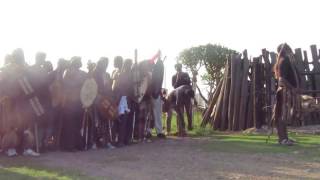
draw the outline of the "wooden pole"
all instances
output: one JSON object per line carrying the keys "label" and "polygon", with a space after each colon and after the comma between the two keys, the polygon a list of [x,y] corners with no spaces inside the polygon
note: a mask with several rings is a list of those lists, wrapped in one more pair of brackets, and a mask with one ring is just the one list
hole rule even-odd
{"label": "wooden pole", "polygon": [[210,119],[212,113],[214,109],[214,107],[219,96],[221,89],[223,81],[220,81],[215,91],[216,92],[214,92],[209,105],[205,113],[204,114],[201,124],[201,127],[205,127],[208,123]]}
{"label": "wooden pole", "polygon": [[261,72],[260,57],[255,57],[257,58],[253,58],[253,99],[253,113],[254,125],[256,129],[260,129],[262,127],[263,121],[262,122],[263,118],[262,105],[263,107],[262,100],[262,93],[261,82],[262,84],[261,77]]}
{"label": "wooden pole", "polygon": [[231,76],[230,68],[231,70],[230,61],[230,57],[231,59],[230,55],[229,57],[226,64],[225,69],[224,82],[225,80],[225,88],[223,92],[221,93],[224,93],[223,98],[223,103],[221,119],[222,119],[221,128],[219,129],[224,130],[226,130],[228,127],[228,105],[230,92]]}
{"label": "wooden pole", "polygon": [[[311,50],[312,57],[313,63],[313,68],[312,72],[319,72],[320,70],[320,66],[318,52],[317,47],[316,45],[312,45],[310,46]],[[313,90],[320,90],[320,77],[318,76],[313,76],[314,80],[313,81],[313,88],[314,86]],[[316,94],[316,96],[320,96],[320,94]]]}
{"label": "wooden pole", "polygon": [[265,102],[264,106],[266,114],[266,122],[268,122],[268,125],[271,120],[272,114],[272,110],[271,95],[272,92],[271,89],[272,69],[272,66],[269,59],[269,52],[265,49],[263,49],[262,52],[262,54],[265,64],[264,72],[265,76],[265,91],[266,93],[265,98]]}
{"label": "wooden pole", "polygon": [[246,51],[242,54],[244,54],[243,65],[243,73],[241,83],[241,93],[240,100],[239,123],[239,129],[242,130],[246,129],[246,122],[245,124],[246,118],[246,111],[248,107],[247,105],[248,99],[248,81],[249,65],[249,61],[247,56],[247,52]]}
{"label": "wooden pole", "polygon": [[236,74],[234,82],[235,81],[234,99],[234,100],[233,109],[234,107],[232,118],[232,130],[236,131],[239,130],[239,116],[240,102],[241,88],[241,84],[243,72],[242,65],[243,63],[241,59],[241,55],[237,55],[235,61],[235,68],[236,66],[235,72]]}
{"label": "wooden pole", "polygon": [[297,48],[296,50],[295,48],[295,55],[294,53],[295,59],[295,66],[297,67],[299,79],[300,79],[300,88],[305,89],[306,89],[306,76],[300,72],[305,72],[305,66],[303,61],[302,52],[301,48]]}
{"label": "wooden pole", "polygon": [[234,112],[234,96],[235,86],[236,68],[236,56],[235,54],[231,56],[231,77],[230,92],[229,96],[228,111],[228,121],[229,119],[228,125],[228,129],[231,130],[233,129],[233,121],[232,123]]}
{"label": "wooden pole", "polygon": [[254,94],[253,77],[253,64],[254,63],[250,62],[251,74],[250,72],[249,76],[250,81],[248,82],[249,84],[249,91],[248,104],[247,102],[248,106],[246,113],[246,128],[250,128],[253,127],[254,124],[253,119],[253,115],[254,111],[253,110]]}

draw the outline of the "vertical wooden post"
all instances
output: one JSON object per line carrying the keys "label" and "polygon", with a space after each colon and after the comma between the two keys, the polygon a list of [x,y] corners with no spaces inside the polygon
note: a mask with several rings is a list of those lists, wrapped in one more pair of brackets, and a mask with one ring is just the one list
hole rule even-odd
{"label": "vertical wooden post", "polygon": [[295,48],[295,54],[294,54],[296,62],[295,61],[295,66],[296,66],[298,71],[298,75],[300,79],[300,88],[305,89],[306,89],[306,76],[301,74],[301,73],[305,71],[305,68],[302,55],[302,51],[301,48],[297,48],[296,50]]}
{"label": "vertical wooden post", "polygon": [[236,72],[235,81],[234,99],[233,109],[234,107],[233,113],[232,126],[232,130],[236,131],[239,130],[239,113],[240,109],[239,109],[240,104],[241,86],[243,71],[243,62],[241,58],[241,55],[237,55],[235,59],[236,65],[235,74]]}
{"label": "vertical wooden post", "polygon": [[262,105],[263,107],[262,100],[262,91],[261,70],[260,57],[255,57],[257,58],[253,58],[253,100],[253,113],[254,125],[256,129],[260,129],[262,127],[263,123],[263,116]]}
{"label": "vertical wooden post", "polygon": [[269,59],[269,52],[265,49],[263,49],[262,52],[262,54],[265,64],[264,72],[265,76],[265,95],[266,93],[265,99],[265,103],[266,121],[269,125],[270,120],[271,122],[272,112],[272,107],[271,96],[272,92],[271,87],[271,79],[273,78],[272,75],[272,66]]}
{"label": "vertical wooden post", "polygon": [[234,53],[231,57],[231,77],[230,92],[229,96],[228,111],[228,129],[231,130],[233,129],[233,124],[234,106],[234,95],[235,87],[236,69],[236,64],[237,66],[236,60],[236,56]]}
{"label": "vertical wooden post", "polygon": [[[313,67],[314,67],[312,71],[313,72],[320,72],[320,66],[318,52],[316,45],[312,45],[310,46],[311,50],[312,57],[313,63]],[[317,75],[313,75],[314,81],[313,79],[313,84],[314,90],[320,90],[320,77]],[[320,93],[317,93],[316,96],[320,96]]]}
{"label": "vertical wooden post", "polygon": [[243,53],[243,68],[242,70],[243,72],[241,80],[241,90],[240,99],[240,103],[239,110],[240,108],[238,119],[239,117],[239,129],[241,130],[245,130],[246,128],[246,119],[245,121],[246,115],[246,109],[248,108],[247,104],[248,98],[248,81],[249,65],[249,61],[247,56],[247,52],[246,49]]}
{"label": "vertical wooden post", "polygon": [[276,53],[272,52],[270,53],[271,63],[271,69],[272,67],[271,71],[272,69],[271,74],[272,74],[271,83],[271,105],[273,106],[275,103],[275,96],[277,87],[275,86],[277,85],[276,80],[274,74],[273,68],[276,62],[277,57]]}
{"label": "vertical wooden post", "polygon": [[226,130],[228,127],[228,107],[230,91],[231,77],[231,70],[230,59],[231,57],[229,55],[225,68],[224,85],[225,87],[223,92],[220,93],[224,93],[223,98],[223,103],[221,119],[222,119],[221,128],[221,130]]}
{"label": "vertical wooden post", "polygon": [[[303,59],[306,72],[310,72],[309,62],[308,58],[307,51],[304,50],[303,53],[303,58],[305,59]],[[306,85],[306,89],[308,90],[312,90],[312,77],[310,74],[306,76],[307,78]]]}
{"label": "vertical wooden post", "polygon": [[249,79],[250,81],[248,82],[249,86],[249,93],[247,106],[248,106],[246,113],[246,128],[250,128],[254,126],[253,117],[253,113],[254,113],[253,109],[254,101],[254,94],[253,77],[253,63],[254,62],[250,61],[250,65],[249,70],[250,68]]}
{"label": "vertical wooden post", "polygon": [[[310,46],[311,50],[312,60],[313,64],[313,68],[312,72],[320,72],[320,68],[319,57],[318,50],[316,45],[312,45]],[[313,77],[312,78],[313,90],[320,90],[320,76],[315,74],[311,76]],[[312,113],[312,121],[311,119],[310,124],[313,124],[317,122],[319,118],[319,113]],[[320,95],[320,93],[315,93],[314,96],[319,97]]]}

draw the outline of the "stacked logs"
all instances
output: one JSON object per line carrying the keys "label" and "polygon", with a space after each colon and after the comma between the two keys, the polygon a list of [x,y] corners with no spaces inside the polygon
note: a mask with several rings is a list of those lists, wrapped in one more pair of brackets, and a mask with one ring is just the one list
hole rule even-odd
{"label": "stacked logs", "polygon": [[242,55],[236,54],[230,56],[225,66],[225,72],[222,80],[221,80],[214,93],[209,106],[207,110],[204,115],[202,125],[203,126],[207,125],[208,123],[211,124],[214,129],[223,130],[238,130],[246,128],[246,127],[251,124],[247,122],[247,118],[250,113],[248,113],[247,108],[249,106],[253,106],[253,104],[248,103],[250,91],[248,78],[249,74],[250,62],[248,59],[246,50]]}
{"label": "stacked logs", "polygon": [[[207,109],[204,114],[201,126],[204,127],[209,124],[216,130],[225,130],[236,131],[243,130],[254,127],[258,129],[270,122],[272,115],[272,107],[275,102],[276,82],[273,73],[273,67],[276,62],[277,54],[272,52],[269,52],[264,48],[261,55],[250,60],[248,58],[246,49],[242,54],[235,54],[228,57],[224,70],[224,75],[217,87],[211,98]],[[318,53],[316,45],[311,45],[312,62],[308,62],[307,51],[302,52],[300,48],[295,50],[296,67],[299,73],[301,83],[301,87],[306,93],[315,97],[320,97],[320,50]],[[319,113],[312,113],[303,117],[304,121],[296,120],[293,125],[298,126],[305,124],[320,124],[320,117]],[[309,64],[314,65],[311,71]]]}

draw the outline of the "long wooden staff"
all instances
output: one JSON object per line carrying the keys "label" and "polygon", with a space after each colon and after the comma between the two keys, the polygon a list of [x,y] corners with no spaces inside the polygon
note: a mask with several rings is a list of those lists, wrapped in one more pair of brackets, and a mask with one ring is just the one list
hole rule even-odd
{"label": "long wooden staff", "polygon": [[36,148],[36,152],[39,153],[39,140],[38,131],[38,127],[37,120],[34,124],[35,138]]}
{"label": "long wooden staff", "polygon": [[[136,107],[134,107],[133,109],[132,107],[132,111],[134,108],[133,115],[133,120],[132,129],[131,140],[132,142],[134,138],[135,124],[136,120],[136,116],[137,112],[136,111]],[[137,49],[135,49],[134,54],[134,61],[136,67],[137,65],[137,58],[138,54]],[[138,91],[138,87],[137,85],[134,85],[134,88],[137,88],[136,91]],[[135,76],[135,75],[136,74],[132,75]],[[135,103],[134,106],[136,105]],[[134,71],[133,73],[135,73]]]}

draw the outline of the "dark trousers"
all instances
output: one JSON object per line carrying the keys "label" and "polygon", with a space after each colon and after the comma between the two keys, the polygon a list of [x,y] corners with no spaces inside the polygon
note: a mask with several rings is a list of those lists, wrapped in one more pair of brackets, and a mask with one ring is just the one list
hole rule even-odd
{"label": "dark trousers", "polygon": [[281,119],[282,113],[281,111],[282,107],[282,103],[285,103],[283,102],[282,101],[282,93],[278,93],[277,95],[277,99],[275,111],[275,123],[277,130],[279,141],[280,142],[285,139],[288,139],[287,124],[282,120]]}
{"label": "dark trousers", "polygon": [[187,101],[182,104],[177,105],[176,109],[177,115],[177,122],[178,128],[180,132],[185,130],[184,113],[185,109],[186,111],[188,123],[188,128],[189,130],[192,129],[192,105],[191,101]]}
{"label": "dark trousers", "polygon": [[83,110],[79,101],[78,103],[68,104],[64,109],[63,116],[63,120],[61,138],[61,149],[68,151],[81,150],[83,149],[84,145],[82,141],[81,135],[80,132],[81,127],[81,123],[83,119]]}
{"label": "dark trousers", "polygon": [[118,137],[118,144],[125,144],[127,140],[127,134],[128,114],[122,114],[121,116],[120,114],[118,121],[119,119],[119,124],[118,128],[119,126]]}
{"label": "dark trousers", "polygon": [[278,134],[279,142],[280,142],[285,139],[289,139],[288,138],[287,126],[285,122],[281,121],[276,121],[276,126]]}
{"label": "dark trousers", "polygon": [[[94,112],[93,116],[92,125],[90,136],[91,140],[91,145],[95,143],[96,144],[100,146],[100,145],[104,145],[108,143],[112,143],[112,138],[113,131],[119,131],[115,129],[111,129],[113,128],[113,124],[114,122],[108,119],[104,118],[102,114],[96,109],[98,108],[94,108]],[[99,141],[102,140],[104,141]]]}
{"label": "dark trousers", "polygon": [[166,130],[169,134],[171,131],[171,125],[172,113],[172,109],[170,108],[166,113]]}
{"label": "dark trousers", "polygon": [[132,138],[134,127],[133,128],[134,123],[133,125],[134,121],[133,123],[134,119],[134,115],[135,115],[134,111],[131,111],[127,116],[126,131],[125,135],[125,139],[124,143],[127,144],[129,144],[132,140]]}
{"label": "dark trousers", "polygon": [[145,138],[147,125],[147,114],[148,116],[146,109],[139,109],[139,113],[137,120],[138,120],[136,124],[137,139],[139,140],[143,140]]}

